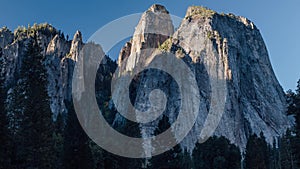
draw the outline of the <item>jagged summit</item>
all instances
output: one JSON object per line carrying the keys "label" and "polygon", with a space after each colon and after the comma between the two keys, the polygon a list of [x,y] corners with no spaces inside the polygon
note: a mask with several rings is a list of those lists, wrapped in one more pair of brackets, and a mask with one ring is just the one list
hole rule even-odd
{"label": "jagged summit", "polygon": [[[0,42],[1,53],[6,63],[2,68],[3,68],[6,74],[6,83],[10,88],[15,85],[18,74],[20,70],[20,64],[22,61],[25,54],[28,42],[35,37],[39,43],[42,50],[41,54],[45,55],[45,62],[48,75],[48,81],[49,83],[47,87],[49,96],[51,100],[50,106],[55,118],[57,114],[66,112],[66,108],[64,104],[64,100],[69,100],[71,97],[71,81],[74,64],[78,59],[79,54],[84,44],[82,39],[82,35],[80,31],[76,31],[73,37],[70,41],[67,35],[67,39],[62,32],[51,25],[46,23],[41,24],[36,24],[27,27],[21,26],[16,29],[13,34],[7,27],[0,29]],[[4,44],[5,48],[2,48]]]}
{"label": "jagged summit", "polygon": [[151,6],[148,10],[148,11],[155,12],[159,12],[169,14],[169,12],[163,5],[155,4]]}
{"label": "jagged summit", "polygon": [[5,32],[10,32],[11,34],[11,31],[5,26],[1,28],[0,29],[0,34],[3,34]]}
{"label": "jagged summit", "polygon": [[4,48],[13,41],[13,38],[14,40],[13,33],[6,27],[2,27],[4,28],[0,28],[0,43],[1,41],[0,46],[1,49]]}
{"label": "jagged summit", "polygon": [[200,16],[205,17],[210,17],[214,15],[215,13],[216,15],[216,12],[212,10],[205,7],[199,6],[192,6],[188,8],[186,13],[185,18],[192,17]]}
{"label": "jagged summit", "polygon": [[60,31],[55,28],[50,24],[46,23],[42,23],[44,24],[35,24],[31,26],[29,24],[28,27],[22,26],[20,26],[14,30],[14,36],[15,40],[20,40],[32,37],[33,37],[35,33],[35,35],[41,35],[45,36],[49,38],[53,37],[57,34],[60,34]]}
{"label": "jagged summit", "polygon": [[[193,6],[188,8],[185,17],[176,31],[172,34],[173,25],[168,23],[172,23],[168,17],[154,17],[155,15],[147,14],[143,14],[135,33],[137,36],[122,49],[119,58],[119,64],[120,70],[126,72],[134,69],[146,63],[150,63],[154,59],[157,54],[157,50],[152,53],[143,53],[141,49],[157,47],[162,52],[170,52],[175,53],[176,57],[185,60],[196,73],[202,101],[199,116],[195,126],[186,138],[181,142],[181,146],[190,152],[192,152],[196,143],[199,138],[199,133],[208,113],[209,107],[212,103],[210,99],[211,88],[210,77],[217,77],[221,79],[226,79],[227,91],[227,99],[222,118],[213,135],[224,136],[244,150],[248,138],[251,134],[263,132],[268,142],[271,143],[275,137],[282,135],[292,124],[291,120],[285,115],[286,107],[286,103],[284,91],[277,80],[272,68],[264,41],[259,31],[256,27],[253,22],[244,17],[238,16],[231,14],[220,14],[207,8],[198,6]],[[141,105],[146,104],[144,97],[146,94],[142,89],[136,92],[141,93],[135,100],[135,105]],[[162,37],[146,34],[150,27],[154,31],[160,32],[165,31],[169,36]],[[140,84],[152,84],[157,83],[149,78],[143,78]],[[164,81],[169,80],[158,74],[154,77]],[[175,103],[170,103],[169,108],[180,106]],[[172,95],[172,91],[177,90],[169,86],[170,92],[166,95]],[[174,120],[171,111],[168,117],[170,121]],[[153,123],[151,127],[154,131],[157,125]],[[153,23],[164,23],[164,27],[160,27],[161,25]],[[170,31],[166,31],[161,28],[169,28]],[[176,100],[176,98],[171,97],[170,100]]]}
{"label": "jagged summit", "polygon": [[70,53],[69,56],[72,56],[70,58],[75,61],[79,61],[78,60],[79,53],[83,45],[82,36],[81,32],[77,30],[75,34],[74,35],[71,45]]}
{"label": "jagged summit", "polygon": [[73,40],[74,41],[78,41],[82,42],[82,33],[78,30],[77,30],[74,35]]}
{"label": "jagged summit", "polygon": [[[146,12],[144,12],[135,30],[132,40],[125,45],[124,49],[120,53],[119,57],[118,62],[121,67],[122,64],[122,70],[130,70],[137,65],[143,65],[143,61],[149,56],[149,52],[147,55],[146,53],[142,54],[144,52],[143,49],[151,49],[149,48],[155,49],[167,39],[174,33],[174,27],[169,13],[166,8],[161,5],[156,5],[151,6]],[[146,57],[142,59],[137,56],[137,53],[140,53],[140,56]]]}
{"label": "jagged summit", "polygon": [[190,21],[200,19],[209,19],[213,21],[214,22],[220,18],[237,21],[242,23],[247,27],[251,28],[252,29],[256,29],[256,27],[253,22],[252,22],[247,18],[242,16],[238,16],[232,13],[227,14],[223,13],[219,13],[211,9],[201,6],[192,6],[188,8],[185,17],[185,19]]}
{"label": "jagged summit", "polygon": [[[59,36],[55,38],[65,39],[69,40],[68,36],[68,34],[66,39],[64,34],[61,30],[55,28],[55,27],[48,23],[44,23],[38,24],[35,23],[34,25],[28,25],[27,27],[23,26],[19,26],[13,31],[10,30],[6,27],[4,27],[0,28],[0,39],[4,37],[4,42],[6,45],[11,43],[14,41],[20,41],[25,40],[32,37],[36,35],[40,37],[40,39],[46,39],[48,40],[44,43],[48,43],[57,36]],[[81,31],[77,30],[73,38],[74,41],[79,41],[83,43]],[[0,44],[0,47],[3,46],[3,44]]]}
{"label": "jagged summit", "polygon": [[[166,8],[160,5],[153,5],[143,14],[137,26],[132,40],[126,43],[120,54],[118,65],[121,71],[127,72],[150,62],[155,56],[151,55],[155,52],[173,52],[178,59],[183,59],[195,73],[201,96],[201,104],[199,116],[194,127],[186,138],[180,144],[185,149],[192,152],[199,138],[199,133],[210,106],[214,102],[210,100],[211,86],[209,77],[216,77],[227,80],[227,100],[222,119],[214,135],[224,136],[240,147],[244,149],[248,138],[251,134],[263,132],[270,143],[276,137],[284,133],[287,128],[291,126],[291,122],[285,114],[286,104],[284,92],[277,80],[273,71],[265,44],[259,31],[252,22],[245,18],[229,14],[220,14],[207,8],[195,6],[188,8],[185,17],[175,32],[170,15]],[[47,87],[51,102],[51,109],[54,114],[65,112],[64,100],[71,100],[71,87],[74,64],[78,59],[80,51],[84,45],[81,32],[77,30],[72,40],[66,40],[59,31],[49,24],[42,24],[28,27],[20,27],[14,31],[14,34],[6,28],[0,29],[0,45],[6,63],[4,69],[6,76],[6,84],[13,86],[16,80],[28,40],[32,38],[32,34],[38,33],[39,39],[46,62],[49,83]],[[176,98],[173,92],[177,90],[175,85],[166,87],[170,101],[167,114],[170,124],[175,120],[174,108],[180,107],[178,101],[182,98]],[[141,84],[156,84],[160,80],[167,82],[172,81],[161,73],[152,74],[156,81],[146,76],[140,79]],[[137,86],[137,96],[133,102],[137,105],[146,105],[148,101],[144,92],[145,86]],[[105,70],[109,70],[109,75],[113,73],[115,64],[109,64]],[[152,123],[149,127],[154,132],[159,125]],[[149,136],[148,127],[139,129]],[[109,81],[110,77],[98,76]],[[145,52],[149,48],[154,49]],[[113,121],[118,121],[117,117]]]}

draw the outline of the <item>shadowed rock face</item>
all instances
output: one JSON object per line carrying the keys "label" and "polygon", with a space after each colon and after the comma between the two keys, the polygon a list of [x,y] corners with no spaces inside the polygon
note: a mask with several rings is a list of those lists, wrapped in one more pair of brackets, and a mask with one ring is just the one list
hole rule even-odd
{"label": "shadowed rock face", "polygon": [[[273,72],[266,47],[259,31],[252,22],[245,18],[232,15],[233,14],[223,15],[202,7],[190,7],[176,32],[168,11],[162,5],[153,5],[143,14],[131,41],[126,43],[119,56],[118,64],[120,72],[125,75],[133,70],[147,65],[159,55],[165,52],[173,53],[177,59],[183,60],[195,75],[200,94],[199,101],[200,105],[199,112],[195,125],[185,139],[180,143],[181,147],[191,152],[199,138],[202,129],[211,107],[218,104],[213,100],[212,90],[216,87],[213,83],[215,79],[224,80],[226,84],[226,103],[223,109],[223,116],[214,134],[224,136],[244,150],[249,134],[263,132],[270,143],[274,137],[281,135],[292,123],[285,114],[286,104],[284,93]],[[80,57],[79,52],[85,44],[82,41],[82,36],[79,31],[75,33],[73,40],[66,40],[56,29],[49,25],[35,28],[46,59],[45,63],[48,73],[48,93],[50,97],[51,109],[54,114],[67,113],[63,100],[71,100],[72,75],[75,63]],[[180,103],[186,96],[179,93],[180,86],[167,74],[161,71],[151,70],[142,73],[135,77],[131,95],[131,100],[135,107],[141,111],[146,111],[150,105],[148,97],[150,92],[154,89],[159,88],[164,92],[167,98],[167,103],[164,120],[171,124],[177,119]],[[20,65],[25,53],[27,44],[32,36],[23,30],[18,30],[13,33],[6,29],[0,29],[0,38],[1,56],[5,61],[5,65],[1,65],[6,77],[6,85],[12,89],[18,80]],[[109,97],[110,90],[107,86],[115,69],[116,65],[110,58],[106,59],[97,75],[96,84],[100,84],[96,94],[98,98],[104,99]],[[162,118],[161,115],[156,121],[138,126],[142,137],[148,137],[154,135]],[[123,123],[118,123],[120,116],[115,116],[114,123],[121,128]],[[151,143],[146,143],[144,149],[148,152],[151,148]],[[153,97],[162,104],[163,98]],[[195,106],[192,102],[186,101],[189,106]],[[181,67],[174,67],[175,71]],[[110,103],[110,108],[114,105]]]}
{"label": "shadowed rock face", "polygon": [[[272,142],[273,138],[284,133],[286,129],[292,125],[292,121],[285,115],[286,107],[285,95],[273,72],[266,47],[259,31],[253,23],[247,19],[243,17],[236,16],[232,14],[219,14],[211,10],[201,7],[190,7],[176,32],[172,33],[173,26],[167,15],[155,12],[156,6],[152,6],[149,10],[145,12],[137,26],[136,31],[132,40],[123,48],[119,58],[119,68],[123,73],[151,62],[157,54],[164,52],[170,52],[175,54],[177,58],[183,59],[185,62],[195,74],[200,92],[201,96],[199,99],[200,103],[199,114],[195,126],[188,135],[181,143],[182,148],[192,151],[199,137],[202,128],[209,111],[210,106],[219,104],[212,101],[211,91],[213,87],[212,78],[222,79],[226,80],[227,100],[223,112],[222,118],[214,134],[220,136],[224,136],[244,150],[248,138],[250,134],[263,132],[266,137],[268,142]],[[168,81],[165,76],[158,72],[155,73],[151,72],[139,78],[140,86],[137,85],[135,91],[136,95],[134,105],[142,111],[146,111],[149,106],[149,102],[147,99],[151,87],[145,89],[145,84],[159,85],[159,81]],[[178,91],[175,86],[167,83],[169,91],[164,91],[171,101],[167,106],[167,110],[165,113],[168,117],[170,125],[176,120],[176,107],[180,106],[179,100],[185,98],[173,98],[179,96],[173,93]],[[141,131],[148,137],[152,135],[158,126],[158,122],[154,122],[146,126],[140,126]],[[160,44],[157,49],[147,53],[143,53],[143,48],[157,48],[156,44]],[[170,35],[167,40],[167,36],[153,35],[154,31],[158,32],[165,31],[163,35]],[[158,24],[153,23],[165,23],[162,27]],[[151,37],[146,30],[151,30]]]}
{"label": "shadowed rock face", "polygon": [[[19,28],[13,33],[6,28],[0,29],[0,42],[1,40],[0,47],[3,47],[1,59],[4,59],[5,64],[1,66],[6,77],[6,85],[9,89],[13,89],[18,80],[20,68],[26,49],[27,43],[32,39],[34,34],[36,35],[43,52],[42,53],[45,57],[45,63],[48,75],[48,84],[47,88],[50,99],[50,106],[55,118],[58,113],[66,114],[67,110],[65,105],[65,101],[70,101],[72,98],[72,79],[74,67],[79,58],[80,51],[83,47],[85,45],[82,40],[82,35],[80,31],[77,31],[74,35],[73,40],[68,40],[57,30],[48,24],[41,24],[26,28]],[[106,79],[112,78],[110,74],[114,71],[116,64],[109,58],[105,56],[105,61],[99,75],[102,78],[97,78],[97,83],[101,83]],[[99,47],[94,44],[95,49]]]}
{"label": "shadowed rock face", "polygon": [[4,46],[6,46],[12,42],[14,37],[11,31],[9,30],[5,27],[1,28],[0,29],[0,48],[2,49],[6,47]]}

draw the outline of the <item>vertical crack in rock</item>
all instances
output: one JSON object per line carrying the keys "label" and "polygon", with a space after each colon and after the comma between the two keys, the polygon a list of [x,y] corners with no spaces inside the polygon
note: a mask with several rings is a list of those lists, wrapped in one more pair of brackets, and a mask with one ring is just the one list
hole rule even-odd
{"label": "vertical crack in rock", "polygon": [[[284,91],[277,80],[273,71],[265,44],[259,31],[253,23],[246,18],[229,14],[219,14],[206,8],[193,6],[189,8],[179,27],[175,32],[169,13],[162,5],[153,5],[142,15],[131,41],[126,43],[119,56],[118,63],[120,72],[119,76],[125,76],[135,70],[140,70],[154,59],[157,55],[167,51],[173,53],[177,59],[182,59],[195,75],[200,95],[199,100],[200,104],[199,113],[195,125],[186,137],[180,144],[181,148],[191,153],[200,137],[202,129],[211,107],[218,105],[213,100],[211,92],[216,86],[212,85],[214,81],[220,79],[226,81],[226,102],[221,120],[213,135],[224,136],[243,150],[250,134],[263,132],[268,142],[272,142],[274,137],[284,134],[286,129],[292,125],[292,121],[286,115],[286,103]],[[42,53],[46,58],[45,63],[48,75],[48,93],[50,97],[51,109],[55,116],[60,113],[67,113],[64,101],[71,100],[71,90],[74,65],[80,58],[80,51],[84,45],[81,34],[78,30],[70,42],[57,30],[47,23],[26,28],[19,28],[12,32],[5,28],[0,29],[0,54],[5,63],[1,68],[6,77],[5,84],[9,90],[13,88],[17,82],[22,61],[28,43],[33,37],[33,31],[42,47]],[[140,111],[146,111],[149,107],[149,93],[155,88],[160,87],[167,97],[167,104],[164,116],[169,123],[164,125],[174,124],[182,101],[187,96],[178,94],[180,88],[172,78],[159,71],[147,71],[141,76],[136,77],[139,83],[135,87],[135,98],[132,103]],[[108,84],[117,65],[107,56],[99,72],[96,81],[100,86],[96,93],[97,97],[103,100],[110,97]],[[164,118],[160,116],[158,120],[139,126],[141,136],[145,138],[153,136],[159,128],[159,123]],[[144,141],[144,152],[149,155],[153,152],[152,143]],[[117,121],[123,119],[118,113],[114,118],[114,124],[125,124]],[[157,102],[161,102],[165,99],[156,97]],[[192,101],[187,104],[193,106]],[[84,91],[84,83],[81,87]],[[183,126],[179,130],[183,129],[187,126]],[[180,66],[173,69],[180,69]]]}
{"label": "vertical crack in rock", "polygon": [[[212,88],[211,83],[212,77],[219,78],[226,80],[227,88],[227,100],[222,119],[213,135],[224,136],[244,150],[248,138],[250,134],[263,132],[268,142],[271,143],[274,137],[284,134],[285,130],[292,125],[292,121],[285,115],[286,107],[285,95],[282,88],[276,78],[271,65],[266,47],[259,31],[253,23],[244,17],[236,16],[232,14],[219,14],[209,9],[195,6],[188,8],[186,15],[176,32],[168,38],[166,37],[161,38],[146,33],[148,29],[160,28],[157,23],[161,23],[161,20],[156,17],[151,17],[159,11],[155,6],[144,13],[137,27],[132,40],[125,45],[121,52],[119,59],[119,68],[124,72],[132,70],[135,68],[141,67],[153,59],[153,55],[158,53],[157,50],[150,53],[143,53],[142,49],[147,48],[158,48],[163,51],[173,52],[177,58],[183,59],[195,73],[201,96],[199,114],[195,126],[184,140],[180,143],[182,148],[192,152],[199,138],[205,119],[208,114],[210,105],[215,103],[211,102],[211,92]],[[134,104],[139,108],[147,102],[145,90],[142,86],[137,86],[137,97]],[[152,77],[163,81],[167,79],[160,74],[150,75],[146,75],[140,85],[149,83],[156,84],[157,82]],[[141,128],[142,135],[145,137],[153,134],[158,125],[157,123],[151,123],[145,128]],[[164,24],[168,33],[172,33],[173,27],[169,18],[160,18],[165,19]],[[174,122],[176,118],[173,114],[174,110],[168,108],[168,116],[170,123]],[[175,102],[168,107],[178,107],[180,102],[176,102],[176,98],[167,98]],[[173,92],[173,88],[169,86],[170,91],[167,95]],[[152,148],[150,143],[147,143],[148,149]]]}

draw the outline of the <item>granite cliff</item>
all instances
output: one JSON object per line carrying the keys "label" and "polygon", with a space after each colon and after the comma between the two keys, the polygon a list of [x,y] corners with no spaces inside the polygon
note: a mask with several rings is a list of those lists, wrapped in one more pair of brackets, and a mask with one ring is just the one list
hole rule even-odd
{"label": "granite cliff", "polygon": [[[194,127],[185,139],[181,142],[181,146],[185,149],[191,152],[195,144],[200,138],[201,128],[208,113],[211,104],[215,104],[211,99],[211,92],[213,88],[210,77],[214,76],[226,80],[226,101],[222,118],[213,135],[224,136],[244,150],[247,142],[247,139],[251,134],[263,132],[270,144],[275,137],[284,134],[285,130],[293,124],[286,115],[286,101],[284,91],[278,82],[272,69],[267,50],[259,30],[254,24],[246,18],[229,14],[220,14],[207,8],[194,6],[188,9],[185,16],[177,30],[173,34],[173,26],[170,22],[170,18],[164,7],[158,5],[154,5],[147,11],[143,15],[137,27],[132,40],[125,45],[120,54],[118,62],[120,68],[120,72],[127,72],[134,68],[149,63],[157,57],[160,53],[167,52],[173,53],[176,57],[184,60],[185,62],[195,74],[200,92],[200,105],[199,114]],[[144,74],[139,80],[140,85],[136,86],[136,91],[135,106],[144,111],[149,107],[149,100],[146,99],[153,85],[160,86],[160,81],[167,82],[171,79],[160,72],[149,72]],[[168,105],[166,114],[171,124],[176,120],[175,112],[178,107],[178,95],[174,94],[178,91],[178,87],[170,83],[164,83],[168,85],[165,91],[170,101]],[[144,125],[147,136],[152,135],[159,122],[156,121],[146,127]],[[143,50],[145,44],[151,49],[150,53],[145,54]],[[156,37],[150,33],[155,31],[157,32]],[[150,86],[148,90],[144,86],[146,85]],[[160,24],[150,24],[152,23],[162,23]],[[147,24],[147,21],[152,22]]]}
{"label": "granite cliff", "polygon": [[[211,99],[211,93],[213,86],[210,77],[222,78],[226,83],[226,101],[221,120],[213,135],[224,136],[244,150],[248,138],[250,134],[263,132],[268,142],[272,142],[273,138],[285,133],[286,129],[292,125],[292,121],[286,116],[286,104],[285,93],[276,78],[272,68],[267,50],[261,35],[254,23],[243,17],[236,16],[232,14],[219,14],[214,11],[201,7],[194,6],[189,8],[179,27],[175,30],[169,13],[164,6],[152,5],[143,15],[130,42],[126,43],[119,56],[117,64],[108,57],[106,57],[97,76],[96,84],[101,84],[96,94],[100,99],[109,97],[110,91],[103,84],[108,85],[117,66],[122,75],[128,73],[134,69],[148,64],[158,56],[166,52],[173,53],[177,59],[182,59],[189,67],[195,75],[200,94],[199,103],[199,115],[194,126],[185,139],[180,143],[181,147],[189,152],[193,151],[195,145],[200,138],[202,128],[211,106],[215,104]],[[62,33],[50,25],[46,24],[23,28],[19,28],[12,32],[6,28],[0,29],[0,55],[5,64],[1,66],[1,71],[5,76],[5,84],[10,90],[14,87],[18,80],[20,64],[28,43],[33,33],[37,35],[39,43],[43,50],[43,54],[46,58],[45,64],[48,74],[48,91],[51,101],[51,109],[54,115],[67,113],[64,100],[71,100],[71,88],[73,69],[80,56],[80,51],[85,44],[79,31],[75,33],[73,40],[66,39]],[[131,100],[137,109],[144,111],[149,108],[149,93],[155,88],[160,88],[167,97],[166,111],[164,113],[168,123],[172,124],[176,119],[180,105],[180,100],[185,98],[178,95],[179,88],[169,75],[159,71],[152,70],[139,75],[133,89]],[[147,137],[154,135],[155,131],[163,117],[161,116],[155,121],[140,126],[141,137]],[[122,119],[117,114],[113,119],[113,124],[122,127]],[[144,147],[147,152],[151,142]],[[113,107],[112,99],[109,107]],[[188,103],[192,108],[194,103]],[[156,98],[159,102],[163,98]],[[99,45],[94,45],[96,49]]]}

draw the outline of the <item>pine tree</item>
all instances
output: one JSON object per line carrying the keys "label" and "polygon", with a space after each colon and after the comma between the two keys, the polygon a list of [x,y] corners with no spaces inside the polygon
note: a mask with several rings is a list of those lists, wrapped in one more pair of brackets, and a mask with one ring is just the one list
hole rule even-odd
{"label": "pine tree", "polygon": [[[148,167],[146,167],[152,169],[161,168],[175,168],[173,169],[180,168],[193,168],[190,166],[192,162],[190,153],[187,152],[181,149],[180,145],[179,144],[174,147],[168,151],[165,152],[157,156],[152,157],[149,161]],[[164,115],[160,121],[159,120],[158,129],[157,127],[153,135],[158,135],[166,130],[171,127],[168,117]],[[144,162],[142,163],[145,163],[145,159]]]}
{"label": "pine tree", "polygon": [[63,163],[63,167],[66,169],[81,169],[85,168],[88,169],[93,167],[93,163],[91,151],[89,144],[89,139],[88,137],[82,128],[77,118],[72,102],[67,102],[67,100],[65,104],[66,104],[68,111],[66,122],[66,125],[64,135],[64,148]]}
{"label": "pine tree", "polygon": [[9,168],[10,162],[9,150],[10,136],[8,128],[8,122],[7,115],[5,109],[6,90],[4,85],[5,79],[3,69],[4,71],[4,59],[2,56],[2,51],[0,51],[0,169],[4,169]]}
{"label": "pine tree", "polygon": [[294,138],[290,130],[287,130],[285,135],[281,138],[280,137],[279,146],[280,159],[281,169],[295,169],[296,167],[296,162],[295,155],[293,151],[293,145]]}
{"label": "pine tree", "polygon": [[259,138],[256,134],[250,136],[250,138],[249,138],[246,146],[245,163],[245,169],[269,169],[269,161],[270,157],[269,156],[268,145],[263,134],[264,133],[261,133]]}
{"label": "pine tree", "polygon": [[193,159],[195,168],[208,169],[240,169],[241,167],[241,155],[239,149],[239,148],[232,144],[230,144],[229,140],[224,137],[218,137],[214,136],[208,140],[204,143],[201,144],[197,143],[193,153]]}
{"label": "pine tree", "polygon": [[56,162],[54,164],[54,168],[59,169],[63,168],[62,167],[63,150],[64,134],[63,136],[64,128],[65,124],[64,123],[63,115],[60,113],[59,113],[56,118],[55,123],[55,132],[53,133],[54,145],[55,160]]}
{"label": "pine tree", "polygon": [[4,90],[1,87],[0,100],[0,169],[6,169],[8,166],[10,162],[8,157],[9,149],[9,143],[10,141],[8,127],[7,129],[8,123],[6,115],[6,112],[4,111],[3,96],[4,96],[2,91]]}
{"label": "pine tree", "polygon": [[21,128],[20,130],[21,123],[24,118],[23,115],[23,111],[25,106],[24,99],[21,98],[25,98],[25,93],[23,89],[22,88],[21,82],[19,81],[16,86],[11,89],[8,93],[7,99],[5,103],[6,104],[5,109],[9,121],[8,126],[11,136],[11,143],[10,141],[11,146],[10,148],[11,164],[12,168],[20,168],[25,165],[24,161],[25,157],[22,153],[25,153],[23,149],[24,138],[21,137]]}
{"label": "pine tree", "polygon": [[270,169],[282,169],[281,164],[280,146],[280,143],[282,138],[278,137],[276,140],[274,137],[272,146],[269,146],[270,162]]}
{"label": "pine tree", "polygon": [[299,127],[298,123],[299,125],[299,121],[298,117],[300,113],[300,81],[299,79],[296,91],[296,93],[295,93],[291,90],[290,89],[287,93],[288,109],[288,115],[293,115],[295,117],[296,123],[296,129],[295,127],[296,131],[294,132],[299,132],[300,125]]}
{"label": "pine tree", "polygon": [[297,162],[295,162],[298,168],[300,168],[300,129],[300,79],[297,84],[297,86],[296,93],[292,92],[293,91],[288,91],[287,95],[288,97],[289,106],[288,107],[288,114],[293,115],[295,118],[295,128],[294,130],[295,136],[292,142],[293,150],[294,150],[293,153],[295,155],[296,161]]}
{"label": "pine tree", "polygon": [[11,107],[12,111],[11,115],[13,116],[17,115],[18,121],[15,133],[15,143],[16,147],[15,158],[15,164],[17,168],[40,168],[47,169],[53,168],[53,131],[52,111],[51,113],[49,98],[46,87],[47,83],[47,79],[46,70],[43,64],[44,58],[41,52],[42,50],[39,45],[36,36],[27,44],[27,50],[23,59],[20,71],[20,78],[12,94]]}
{"label": "pine tree", "polygon": [[294,101],[295,107],[295,114],[296,128],[295,126],[296,135],[294,147],[295,152],[297,160],[297,165],[299,169],[300,167],[300,81],[299,79],[296,91],[296,97]]}

